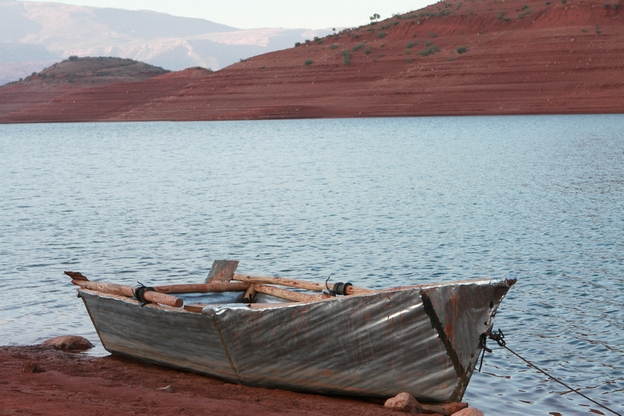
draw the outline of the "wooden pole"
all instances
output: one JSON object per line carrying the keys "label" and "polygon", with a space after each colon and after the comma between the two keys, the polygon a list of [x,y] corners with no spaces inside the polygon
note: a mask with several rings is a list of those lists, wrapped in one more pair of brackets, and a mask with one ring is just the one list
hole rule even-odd
{"label": "wooden pole", "polygon": [[301,302],[313,302],[322,300],[332,296],[326,296],[319,294],[307,294],[293,291],[286,289],[278,288],[273,286],[269,286],[262,284],[255,284],[254,287],[257,292],[266,294],[278,297],[284,299],[292,301]]}
{"label": "wooden pole", "polygon": [[255,284],[249,284],[248,288],[245,292],[243,298],[243,302],[246,303],[253,303],[256,295],[257,290],[256,292]]}
{"label": "wooden pole", "polygon": [[[72,280],[72,283],[86,289],[97,291],[105,293],[130,297],[135,297],[135,288],[130,286],[104,282],[93,282],[86,280]],[[183,300],[173,296],[153,291],[145,291],[144,296],[145,300],[152,303],[157,303],[174,307],[183,307]]]}
{"label": "wooden pole", "polygon": [[[286,278],[265,276],[254,276],[250,275],[234,274],[233,279],[234,280],[251,283],[270,284],[297,288],[314,291],[322,291],[327,289],[324,283],[318,283]],[[378,291],[359,287],[349,286],[346,291],[347,295],[355,295],[377,293]]]}
{"label": "wooden pole", "polygon": [[212,282],[214,283],[192,284],[174,284],[170,285],[154,286],[155,291],[162,293],[199,293],[222,292],[227,292],[234,291],[232,292],[245,291],[250,287],[250,283],[244,282]]}

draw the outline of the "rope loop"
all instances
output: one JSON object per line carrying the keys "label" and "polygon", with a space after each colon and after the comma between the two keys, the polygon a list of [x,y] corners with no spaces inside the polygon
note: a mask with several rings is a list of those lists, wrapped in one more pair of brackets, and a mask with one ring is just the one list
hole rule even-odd
{"label": "rope loop", "polygon": [[156,290],[152,287],[148,287],[143,284],[142,283],[137,281],[138,285],[134,290],[134,295],[139,302],[141,302],[141,306],[143,306],[148,303],[144,296],[145,292],[150,291],[154,291]]}
{"label": "rope loop", "polygon": [[505,335],[504,334],[501,329],[497,329],[499,330],[496,332],[491,332],[491,330],[488,334],[488,337],[496,342],[499,346],[504,347],[506,346],[506,342],[504,340]]}

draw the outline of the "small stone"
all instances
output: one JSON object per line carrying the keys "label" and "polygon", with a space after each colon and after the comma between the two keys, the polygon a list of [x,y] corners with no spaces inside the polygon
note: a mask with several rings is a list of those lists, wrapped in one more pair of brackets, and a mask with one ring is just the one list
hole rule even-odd
{"label": "small stone", "polygon": [[461,410],[455,413],[453,413],[453,416],[484,416],[484,413],[479,410],[475,408],[468,407]]}
{"label": "small stone", "polygon": [[21,371],[24,373],[35,373],[44,372],[45,370],[35,361],[27,361],[22,364]]}
{"label": "small stone", "polygon": [[56,337],[45,341],[40,345],[48,347],[65,351],[80,351],[89,349],[95,347],[86,338],[78,336],[69,335],[67,336],[62,336]]}
{"label": "small stone", "polygon": [[173,387],[172,389],[171,385],[167,385],[167,386],[161,388],[157,388],[156,390],[163,391],[171,393],[173,392]]}
{"label": "small stone", "polygon": [[396,396],[389,399],[385,402],[384,406],[391,409],[408,413],[422,413],[422,407],[411,394],[405,392],[401,392]]}

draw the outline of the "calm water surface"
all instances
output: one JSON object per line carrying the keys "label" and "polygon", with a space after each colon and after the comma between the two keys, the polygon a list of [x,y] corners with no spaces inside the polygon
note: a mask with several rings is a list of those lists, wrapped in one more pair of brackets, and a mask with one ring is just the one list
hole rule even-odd
{"label": "calm water surface", "polygon": [[[0,328],[0,345],[29,345],[57,335],[76,334],[98,341],[86,312],[63,270],[80,271],[93,279],[129,283],[202,282],[214,259],[239,258],[241,272],[278,275],[320,281],[328,277],[372,288],[469,278],[518,276],[519,281],[502,304],[495,324],[504,330],[509,347],[572,386],[621,414],[624,408],[624,115],[600,116],[482,117],[223,122],[0,125]],[[610,414],[532,369],[505,350],[493,345],[481,372],[474,375],[464,399],[490,415],[545,415]],[[100,345],[94,354],[106,354]]]}

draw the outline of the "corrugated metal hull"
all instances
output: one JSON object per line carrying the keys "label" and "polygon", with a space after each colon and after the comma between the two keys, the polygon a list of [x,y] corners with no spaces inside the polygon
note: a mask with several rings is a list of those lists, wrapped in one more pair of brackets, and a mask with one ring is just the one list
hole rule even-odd
{"label": "corrugated metal hull", "polygon": [[479,336],[491,326],[491,318],[508,287],[502,282],[479,281],[386,292],[363,296],[348,296],[335,300],[276,308],[256,309],[233,305],[207,308],[200,314],[159,306],[148,305],[141,307],[133,300],[81,290],[82,296],[105,348],[112,352],[209,375],[244,384],[318,393],[380,397],[389,397],[405,391],[422,401],[459,401],[464,393],[480,352]]}

